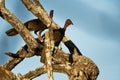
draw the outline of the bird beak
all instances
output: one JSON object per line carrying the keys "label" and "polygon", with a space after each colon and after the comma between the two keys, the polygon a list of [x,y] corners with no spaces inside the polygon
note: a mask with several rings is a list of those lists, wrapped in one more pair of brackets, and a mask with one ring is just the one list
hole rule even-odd
{"label": "bird beak", "polygon": [[73,25],[73,22],[71,20],[71,25]]}
{"label": "bird beak", "polygon": [[71,25],[74,25],[72,22]]}

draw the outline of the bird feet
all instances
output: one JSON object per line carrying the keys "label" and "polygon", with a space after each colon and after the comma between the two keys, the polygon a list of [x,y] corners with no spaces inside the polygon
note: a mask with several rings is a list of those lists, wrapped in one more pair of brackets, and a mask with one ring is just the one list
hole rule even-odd
{"label": "bird feet", "polygon": [[43,36],[41,36],[37,34],[38,39],[42,42],[44,41],[42,37]]}

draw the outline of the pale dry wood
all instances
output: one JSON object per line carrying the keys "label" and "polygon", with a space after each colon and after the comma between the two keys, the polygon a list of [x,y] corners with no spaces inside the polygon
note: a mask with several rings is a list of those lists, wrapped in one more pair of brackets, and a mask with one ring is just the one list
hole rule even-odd
{"label": "pale dry wood", "polygon": [[[53,72],[63,73],[67,75],[68,75],[69,79],[70,80],[89,80],[87,79],[92,80],[96,80],[99,73],[99,70],[95,63],[89,58],[85,56],[79,56],[77,52],[75,50],[73,57],[74,57],[73,64],[69,64],[69,60],[68,60],[70,55],[68,54],[67,54],[61,50],[57,50],[57,52],[54,56],[52,67],[53,68]],[[47,71],[45,64],[44,66],[42,66],[32,71],[28,72],[28,73],[23,75],[25,79],[26,78],[32,79],[37,77],[48,72]]]}
{"label": "pale dry wood", "polygon": [[52,45],[52,41],[50,37],[53,35],[50,35],[50,32],[46,32],[45,35],[45,47],[46,47],[44,55],[46,55],[45,65],[46,65],[47,72],[48,76],[48,80],[54,80],[53,75],[52,62],[52,53],[53,55],[52,51],[53,53]]}
{"label": "pale dry wood", "polygon": [[17,77],[15,76],[16,75],[11,72],[11,71],[4,69],[1,65],[0,67],[0,80],[17,80]]}

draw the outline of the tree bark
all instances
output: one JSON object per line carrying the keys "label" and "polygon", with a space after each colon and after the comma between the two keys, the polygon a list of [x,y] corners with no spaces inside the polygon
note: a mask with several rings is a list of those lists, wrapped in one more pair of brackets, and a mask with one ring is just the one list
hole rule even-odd
{"label": "tree bark", "polygon": [[0,80],[16,80],[17,79],[15,75],[10,71],[5,69],[2,67],[0,67]]}
{"label": "tree bark", "polygon": [[45,63],[48,75],[48,80],[55,80],[53,79],[53,75],[52,62],[52,53],[53,51],[52,46],[55,46],[51,43],[53,43],[50,37],[53,35],[50,35],[50,31],[48,32],[46,32],[45,35],[45,47],[46,47],[44,55],[46,55],[46,59]]}

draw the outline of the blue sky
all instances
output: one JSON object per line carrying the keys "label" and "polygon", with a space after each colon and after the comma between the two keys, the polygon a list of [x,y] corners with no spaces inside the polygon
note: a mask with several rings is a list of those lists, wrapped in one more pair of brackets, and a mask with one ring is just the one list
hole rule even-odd
{"label": "blue sky", "polygon": [[[100,73],[97,80],[120,80],[120,76],[119,78],[120,72],[119,73],[120,64],[119,60],[120,54],[120,4],[119,6],[120,1],[118,0],[59,0],[61,1],[53,0],[41,0],[41,2],[48,13],[52,8],[54,11],[54,21],[62,27],[64,25],[64,21],[68,18],[69,18],[73,21],[74,25],[67,29],[66,33],[69,37],[78,47],[83,54],[84,55],[90,57],[98,66],[100,70]],[[6,56],[5,57],[4,53],[9,51],[15,53],[19,48],[25,44],[21,37],[18,35],[14,37],[10,37],[6,36],[5,31],[11,28],[11,26],[7,22],[0,18],[1,29],[0,30],[0,64],[3,64],[10,58]],[[10,0],[6,0],[6,6],[23,22],[27,22],[25,21],[35,18],[37,18],[28,11],[27,10],[20,0],[17,0],[11,3],[10,4]],[[32,70],[38,67],[43,64],[39,64],[39,57],[32,57],[34,58],[27,59],[18,65],[13,71],[15,73],[23,73],[23,74],[30,70]],[[60,79],[66,80],[67,76],[65,75],[56,73],[55,76],[55,80],[62,80]],[[47,80],[47,76],[46,74],[37,78],[33,80],[37,80],[42,79]],[[63,48],[67,53],[67,48]],[[60,78],[59,74],[60,75],[62,76]],[[34,62],[32,63],[29,62]]]}

